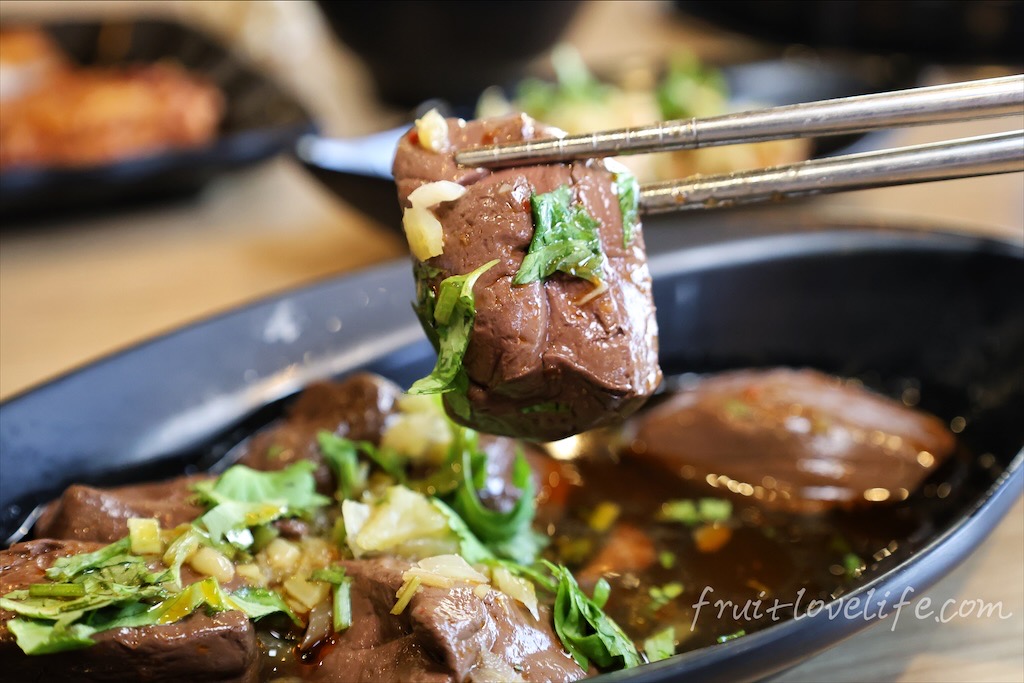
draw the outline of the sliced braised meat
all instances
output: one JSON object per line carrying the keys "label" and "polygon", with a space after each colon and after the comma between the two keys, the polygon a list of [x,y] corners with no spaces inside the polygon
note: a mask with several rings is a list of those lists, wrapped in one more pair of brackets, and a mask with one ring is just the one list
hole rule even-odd
{"label": "sliced braised meat", "polygon": [[192,503],[194,483],[210,478],[203,475],[176,478],[165,482],[102,489],[81,485],[72,485],[55,501],[48,506],[34,528],[34,536],[42,538],[71,539],[109,543],[127,536],[127,519],[135,517],[150,517],[158,519],[162,527],[166,529],[190,522],[202,514],[204,509]]}
{"label": "sliced braised meat", "polygon": [[348,576],[352,577],[352,626],[321,651],[321,658],[309,672],[309,680],[321,682],[345,682],[380,683],[393,681],[460,682],[504,668],[526,681],[575,681],[585,674],[562,648],[552,629],[550,613],[543,611],[538,621],[504,594],[492,590],[480,598],[467,584],[449,589],[422,587],[401,615],[391,614],[408,563],[389,558],[343,562]]}
{"label": "sliced braised meat", "polygon": [[380,376],[368,373],[357,373],[340,382],[323,382],[314,384],[306,388],[289,411],[285,421],[253,436],[239,462],[257,470],[275,470],[282,469],[300,460],[310,460],[320,465],[315,473],[318,489],[323,493],[332,493],[335,487],[332,473],[324,462],[317,441],[318,432],[325,430],[353,440],[366,440],[378,445],[387,417],[395,411],[395,402],[402,392],[398,386]]}
{"label": "sliced braised meat", "polygon": [[[134,681],[151,683],[188,681],[249,683],[258,680],[259,662],[255,632],[247,616],[240,612],[230,611],[211,614],[199,611],[181,621],[165,625],[111,630],[94,635],[95,645],[83,649],[38,656],[24,655],[5,625],[14,614],[0,609],[0,668],[6,681],[124,681],[127,675]],[[37,540],[14,545],[9,549],[0,551],[0,595],[43,581],[45,571],[56,559],[101,548],[103,544],[74,541]]]}
{"label": "sliced braised meat", "polygon": [[892,400],[815,371],[781,369],[766,371],[740,371],[708,377],[641,417],[633,447],[636,456],[653,461],[695,482],[708,482],[716,491],[762,502],[766,506],[799,511],[811,511],[838,506],[857,506],[904,499],[955,449],[954,437],[940,420]]}
{"label": "sliced braised meat", "polygon": [[[432,270],[417,269],[421,286],[437,291],[443,278],[470,273],[495,258],[499,262],[481,275],[474,288],[476,316],[463,364],[469,378],[468,408],[457,413],[447,393],[446,407],[454,419],[485,432],[550,441],[619,420],[637,410],[658,386],[661,376],[657,360],[657,332],[642,233],[637,225],[633,238],[626,244],[614,176],[600,160],[490,171],[458,167],[454,160],[454,150],[474,145],[536,138],[555,134],[522,115],[503,119],[474,121],[448,120],[450,150],[442,153],[431,152],[418,143],[415,130],[400,141],[394,167],[402,207],[410,207],[409,194],[426,183],[444,180],[466,185],[467,193],[432,210],[443,226],[443,253],[425,261]],[[573,201],[599,222],[599,239],[606,261],[602,271],[606,291],[598,294],[592,282],[560,272],[527,284],[512,284],[535,235],[530,195],[550,192],[569,185]]]}

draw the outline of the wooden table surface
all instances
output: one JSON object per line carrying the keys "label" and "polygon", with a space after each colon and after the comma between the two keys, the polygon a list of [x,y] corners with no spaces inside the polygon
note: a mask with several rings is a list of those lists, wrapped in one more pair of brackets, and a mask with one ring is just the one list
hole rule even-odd
{"label": "wooden table surface", "polygon": [[[12,226],[0,233],[0,399],[88,361],[175,327],[272,293],[404,255],[404,242],[328,194],[295,164],[282,158],[219,180],[194,200],[101,216]],[[1019,501],[1005,521],[966,563],[926,593],[936,605],[948,599],[1001,601],[1006,619],[958,619],[948,623],[904,618],[893,633],[885,625],[867,631],[777,678],[781,681],[1024,681],[1024,502]],[[295,91],[334,135],[365,133],[396,115],[374,103],[365,69],[351,53],[332,43],[313,6],[300,2],[178,4],[145,9],[171,13],[206,25]],[[820,206],[843,215],[957,225],[1024,245],[1024,177],[1015,175],[869,191],[821,200]],[[589,59],[606,60],[633,53],[664,54],[684,43],[707,57],[757,51],[741,39],[676,21],[659,2],[587,4],[566,35]],[[4,3],[0,7],[0,18],[66,16],[69,12],[123,14],[139,11],[137,3]],[[903,144],[1021,127],[1021,119],[957,124],[896,132],[890,144]],[[974,77],[998,71],[951,72],[936,69],[926,74],[929,82]],[[303,49],[280,50],[281,45],[299,35]]]}

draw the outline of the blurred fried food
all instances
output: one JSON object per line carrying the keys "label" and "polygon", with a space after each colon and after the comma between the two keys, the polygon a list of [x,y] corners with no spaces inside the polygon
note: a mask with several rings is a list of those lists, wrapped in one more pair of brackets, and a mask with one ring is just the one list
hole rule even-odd
{"label": "blurred fried food", "polygon": [[30,28],[0,29],[0,100],[15,98],[37,87],[54,73],[68,67],[65,57],[53,40],[44,32]]}
{"label": "blurred fried food", "polygon": [[[202,145],[215,136],[225,107],[220,90],[171,62],[110,68],[34,67],[28,80],[11,95],[0,98],[0,170],[30,166],[88,166],[148,155],[164,150]],[[10,64],[20,65],[23,72],[31,64],[65,63],[62,55],[42,32],[25,31],[5,32],[0,37],[4,81]]]}

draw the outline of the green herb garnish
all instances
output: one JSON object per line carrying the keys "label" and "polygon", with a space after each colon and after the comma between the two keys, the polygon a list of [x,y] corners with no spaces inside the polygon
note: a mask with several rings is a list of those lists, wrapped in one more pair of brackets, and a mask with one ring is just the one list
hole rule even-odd
{"label": "green herb garnish", "polygon": [[[424,323],[428,336],[436,338],[435,345],[439,354],[434,368],[428,376],[416,381],[409,390],[409,394],[429,394],[454,392],[464,394],[468,387],[468,379],[462,364],[469,342],[476,314],[473,287],[481,275],[499,262],[495,259],[464,275],[452,276],[441,281],[434,303],[432,313]],[[423,300],[429,304],[429,296]]]}
{"label": "green herb garnish", "polygon": [[513,280],[513,284],[520,285],[543,280],[557,271],[581,278],[596,285],[603,279],[604,254],[601,247],[598,229],[600,225],[580,203],[573,203],[572,189],[567,185],[563,185],[548,193],[531,195],[531,202],[534,224],[534,232],[527,254]]}
{"label": "green herb garnish", "polygon": [[746,635],[745,630],[742,629],[730,634],[720,636],[716,639],[718,643],[722,643],[737,639]]}
{"label": "green herb garnish", "polygon": [[529,465],[521,452],[517,453],[512,472],[512,483],[521,493],[511,510],[502,513],[485,507],[479,498],[477,491],[486,487],[486,469],[487,455],[482,451],[465,450],[462,454],[463,478],[455,492],[452,506],[476,536],[499,555],[526,564],[533,561],[540,547],[539,540],[531,527],[535,512],[535,490]]}
{"label": "green herb garnish", "polygon": [[524,414],[543,413],[550,413],[561,414],[570,412],[570,408],[568,404],[556,401],[548,401],[537,404],[521,408],[520,412]]}
{"label": "green herb garnish", "polygon": [[602,608],[609,594],[609,584],[602,578],[595,587],[593,599],[589,597],[582,591],[569,569],[545,561],[544,564],[553,575],[556,581],[555,602],[553,612],[555,630],[565,648],[583,670],[587,670],[591,662],[603,669],[631,668],[640,664],[641,660],[634,644],[616,623],[603,612]]}
{"label": "green herb garnish", "polygon": [[693,526],[703,523],[725,522],[732,516],[732,504],[728,500],[713,498],[703,498],[696,501],[690,500],[680,500],[668,501],[663,504],[658,515],[658,520],[665,521],[679,522],[689,526]]}
{"label": "green herb garnish", "polygon": [[310,576],[310,580],[326,582],[332,584],[332,617],[334,632],[340,632],[352,626],[351,592],[351,578],[347,577],[343,568],[335,566],[316,570]]}
{"label": "green herb garnish", "polygon": [[675,629],[672,627],[668,627],[651,636],[643,641],[643,650],[649,662],[654,662],[669,658],[675,654]]}
{"label": "green herb garnish", "polygon": [[170,623],[183,619],[203,605],[214,611],[241,610],[254,620],[275,612],[283,612],[296,619],[279,595],[266,589],[243,589],[233,594],[224,593],[216,579],[208,578],[177,591],[170,586],[172,571],[150,572],[145,558],[125,552],[128,539],[123,539],[95,551],[57,560],[46,573],[55,582],[34,584],[25,589],[12,591],[0,598],[0,608],[14,612],[17,616],[6,623],[21,649],[28,655],[47,654],[92,646],[94,634],[116,628],[128,628]]}
{"label": "green herb garnish", "polygon": [[283,517],[308,517],[318,508],[328,504],[330,499],[317,493],[313,475],[316,465],[309,461],[299,461],[281,470],[266,472],[239,465],[232,466],[214,481],[200,482],[193,487],[202,502],[213,507],[193,524],[206,531],[213,545],[219,546],[226,542],[239,549],[246,550],[252,547],[254,539],[251,529],[262,526]]}
{"label": "green herb garnish", "polygon": [[671,582],[661,586],[653,586],[649,589],[648,593],[651,599],[650,608],[652,612],[657,611],[682,594],[684,589],[683,585],[678,582]]}
{"label": "green herb garnish", "polygon": [[634,238],[636,228],[639,224],[639,184],[635,176],[627,172],[615,173],[615,186],[622,217],[623,241],[623,247],[628,247]]}
{"label": "green herb garnish", "polygon": [[716,69],[704,66],[692,53],[677,54],[670,62],[668,72],[656,89],[656,96],[663,119],[679,119],[699,116],[707,107],[700,104],[711,98],[717,101],[725,100],[726,84],[721,73]]}

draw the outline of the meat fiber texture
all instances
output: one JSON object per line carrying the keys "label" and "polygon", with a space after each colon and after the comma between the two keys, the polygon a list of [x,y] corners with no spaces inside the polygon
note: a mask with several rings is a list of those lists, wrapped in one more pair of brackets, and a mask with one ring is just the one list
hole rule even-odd
{"label": "meat fiber texture", "polygon": [[[400,140],[394,167],[401,206],[409,207],[408,195],[425,183],[448,179],[468,188],[460,199],[440,204],[432,210],[443,226],[443,253],[425,262],[439,272],[419,284],[437,289],[445,277],[465,274],[496,258],[499,263],[482,274],[474,289],[476,316],[463,364],[469,378],[468,414],[458,415],[446,394],[445,405],[454,420],[487,433],[550,441],[616,422],[636,411],[656,389],[662,377],[658,364],[657,331],[642,232],[638,224],[629,245],[624,244],[622,215],[615,187],[615,174],[599,160],[495,170],[459,167],[453,158],[456,150],[470,146],[538,138],[561,134],[522,115],[492,120],[448,120],[449,150],[435,153],[418,144],[414,130]],[[599,237],[606,260],[603,271],[608,290],[587,300],[595,285],[559,271],[542,281],[519,285],[512,283],[528,251],[534,232],[530,195],[547,193],[569,184],[574,197],[600,224]]]}
{"label": "meat fiber texture", "polygon": [[390,614],[409,563],[392,557],[342,562],[347,575],[352,578],[352,627],[334,637],[334,641],[323,650],[322,660],[309,680],[319,683],[382,683],[386,681],[405,681],[423,683],[488,682],[496,680],[515,680],[527,682],[565,683],[583,678],[585,673],[561,646],[551,626],[551,614],[542,606],[539,620],[534,618],[523,608],[503,593],[493,590],[479,597],[468,584],[458,583],[451,588],[421,586],[401,615]]}

